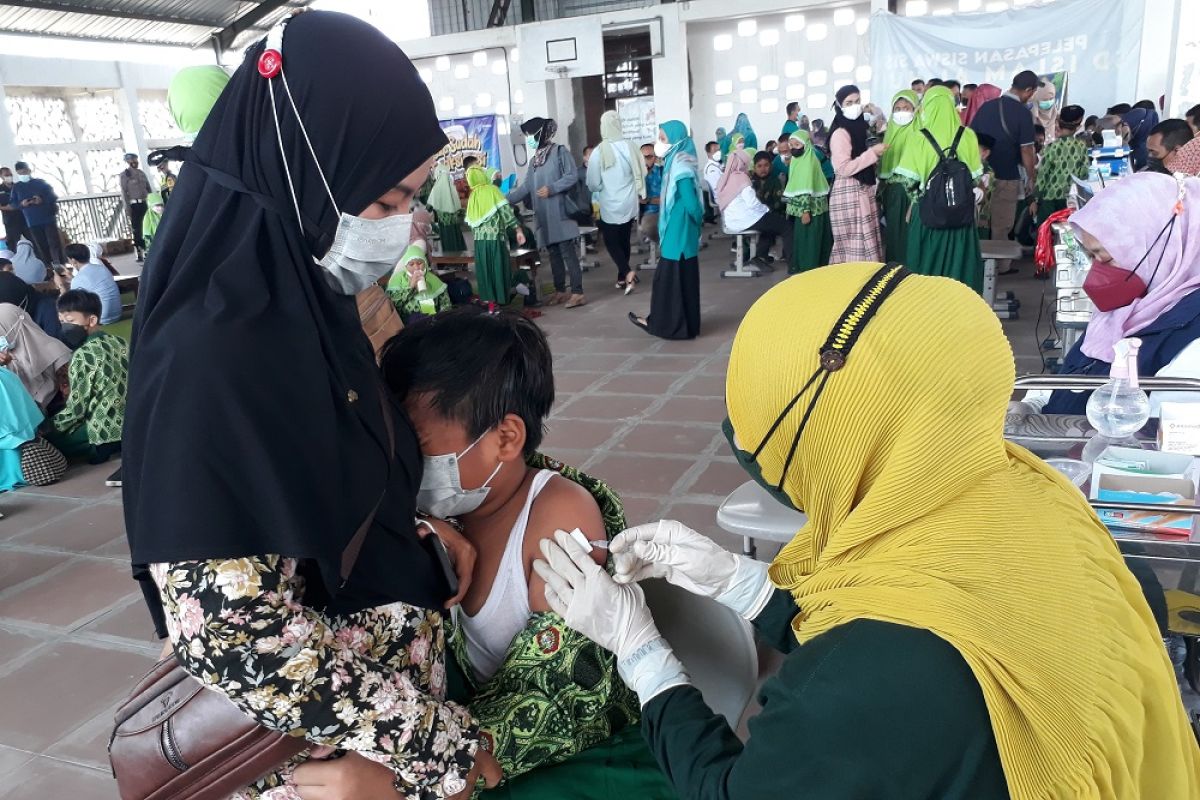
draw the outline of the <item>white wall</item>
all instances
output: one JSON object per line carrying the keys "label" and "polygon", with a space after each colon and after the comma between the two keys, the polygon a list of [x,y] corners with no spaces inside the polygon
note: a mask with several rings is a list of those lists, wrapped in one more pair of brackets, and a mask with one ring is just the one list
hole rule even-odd
{"label": "white wall", "polygon": [[698,148],[713,137],[717,126],[730,130],[738,113],[747,113],[755,130],[760,147],[778,136],[786,117],[785,109],[789,100],[801,103],[801,113],[830,122],[835,91],[850,82],[860,87],[869,102],[871,73],[865,39],[858,31],[866,29],[869,11],[868,2],[859,2],[836,9],[808,9],[801,13],[780,13],[716,22],[698,22],[687,25],[692,77],[692,121]]}

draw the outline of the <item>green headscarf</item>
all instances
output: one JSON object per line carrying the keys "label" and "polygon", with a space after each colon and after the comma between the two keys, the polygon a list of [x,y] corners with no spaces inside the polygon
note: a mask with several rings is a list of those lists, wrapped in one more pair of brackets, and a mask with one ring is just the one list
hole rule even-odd
{"label": "green headscarf", "polygon": [[462,209],[461,201],[452,180],[449,168],[442,164],[438,164],[434,169],[434,184],[429,195],[428,204],[431,209],[438,213],[456,213]]}
{"label": "green headscarf", "polygon": [[156,206],[163,205],[164,201],[159,193],[151,193],[147,195],[146,210],[143,219],[142,225],[146,251],[149,252],[153,238],[159,225],[161,218],[161,214],[155,210]]}
{"label": "green headscarf", "polygon": [[[894,169],[895,174],[915,180],[923,187],[939,160],[939,156],[930,142],[918,130],[927,129],[943,150],[950,147],[958,130],[964,127],[955,106],[952,92],[944,86],[937,86],[925,92],[914,123],[920,127],[911,134],[912,138],[901,154],[899,162]],[[973,178],[977,178],[983,173],[977,138],[973,130],[965,127],[957,151],[957,158],[967,165]]]}
{"label": "green headscarf", "polygon": [[920,100],[914,91],[906,89],[899,92],[894,96],[889,114],[889,121],[884,137],[884,143],[890,146],[880,160],[879,177],[885,179],[892,175],[900,161],[901,156],[915,136],[928,148],[928,143],[919,133],[915,112],[913,121],[904,126],[894,121],[894,111],[896,103],[902,99],[907,100],[912,106],[914,113],[920,106]]}
{"label": "green headscarf", "polygon": [[795,130],[789,136],[789,141],[801,141],[804,146],[803,155],[797,156],[793,147],[788,170],[788,179],[784,192],[784,197],[793,197],[805,195],[820,197],[828,195],[830,187],[815,152],[809,132],[802,130]]}
{"label": "green headscarf", "polygon": [[483,223],[507,203],[505,196],[489,179],[487,172],[480,167],[472,166],[466,172],[466,179],[471,191],[468,200],[466,210],[466,223],[474,228]]}
{"label": "green headscarf", "polygon": [[231,78],[224,70],[216,66],[195,66],[182,69],[172,78],[168,91],[168,107],[179,129],[188,136],[195,136],[202,126],[211,109]]}

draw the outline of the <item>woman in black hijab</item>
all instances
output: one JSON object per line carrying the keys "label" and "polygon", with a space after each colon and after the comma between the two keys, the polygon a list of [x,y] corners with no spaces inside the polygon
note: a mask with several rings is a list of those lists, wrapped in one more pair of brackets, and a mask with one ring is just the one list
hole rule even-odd
{"label": "woman in black hijab", "polygon": [[[417,530],[415,498],[423,470],[415,432],[384,391],[352,295],[392,269],[408,243],[409,204],[445,141],[426,88],[401,50],[368,24],[337,13],[306,11],[251,48],[198,134],[143,275],[134,331],[123,465],[126,524],[136,573],[154,577],[146,597],[161,614],[180,663],[270,729],[296,731],[313,743],[373,754],[392,769],[401,795],[422,800],[469,794],[481,768],[495,782],[489,755],[476,756],[479,732],[465,708],[438,701],[445,691],[440,613],[452,592]],[[286,766],[246,791],[249,797],[289,779]]]}
{"label": "woman in black hijab", "polygon": [[829,147],[836,178],[832,184],[829,200],[829,211],[834,240],[830,264],[865,261],[882,262],[883,252],[876,199],[876,163],[888,146],[882,143],[868,147],[869,124],[863,117],[863,105],[859,87],[847,84],[836,92],[835,118],[830,128]]}

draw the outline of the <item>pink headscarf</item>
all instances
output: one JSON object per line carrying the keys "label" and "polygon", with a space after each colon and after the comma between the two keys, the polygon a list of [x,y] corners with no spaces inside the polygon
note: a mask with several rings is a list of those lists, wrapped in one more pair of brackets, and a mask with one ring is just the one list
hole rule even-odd
{"label": "pink headscarf", "polygon": [[727,161],[728,162],[717,185],[717,199],[720,208],[723,212],[746,187],[751,186],[751,182],[748,174],[749,158],[744,149],[739,148],[732,151]]}
{"label": "pink headscarf", "polygon": [[979,108],[985,103],[1000,97],[1002,93],[999,87],[986,83],[980,85],[975,89],[967,106],[960,115],[964,125],[969,126],[978,112]]}
{"label": "pink headscarf", "polygon": [[[1094,311],[1083,341],[1082,352],[1092,358],[1111,363],[1115,343],[1144,329],[1188,295],[1200,289],[1200,179],[1184,178],[1185,194],[1181,211],[1172,229],[1155,244],[1155,239],[1172,218],[1179,192],[1179,184],[1173,176],[1155,173],[1137,173],[1121,180],[1102,190],[1068,220],[1074,227],[1087,232],[1100,242],[1112,257],[1114,265],[1131,270],[1141,261],[1136,273],[1150,285],[1147,294],[1128,306],[1108,312]],[[1151,283],[1161,253],[1163,259]]]}
{"label": "pink headscarf", "polygon": [[1169,155],[1164,161],[1164,165],[1172,172],[1180,172],[1193,177],[1200,177],[1200,137],[1193,139]]}

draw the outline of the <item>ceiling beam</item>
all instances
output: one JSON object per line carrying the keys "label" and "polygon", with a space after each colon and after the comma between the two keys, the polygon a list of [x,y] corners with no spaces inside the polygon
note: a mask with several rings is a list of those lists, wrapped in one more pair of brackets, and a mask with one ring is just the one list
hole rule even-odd
{"label": "ceiling beam", "polygon": [[238,36],[242,33],[255,28],[262,20],[273,12],[289,4],[288,0],[260,0],[252,9],[226,26],[216,34],[217,43],[221,50],[227,50],[231,48]]}
{"label": "ceiling beam", "polygon": [[225,20],[216,20],[205,18],[191,18],[126,9],[113,9],[74,2],[64,2],[53,0],[20,0],[16,2],[0,2],[0,6],[14,7],[79,15],[79,14],[181,25],[214,29],[221,29],[225,24]]}

